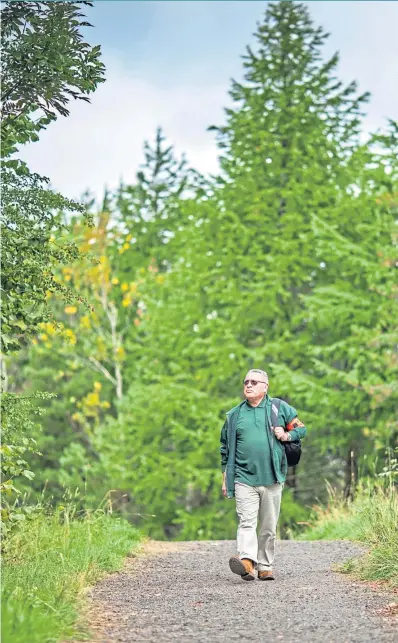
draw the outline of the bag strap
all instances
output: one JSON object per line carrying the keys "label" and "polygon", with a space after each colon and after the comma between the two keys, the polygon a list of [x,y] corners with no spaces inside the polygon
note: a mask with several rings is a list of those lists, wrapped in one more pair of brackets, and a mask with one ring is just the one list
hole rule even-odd
{"label": "bag strap", "polygon": [[281,400],[278,398],[271,398],[271,423],[273,428],[277,426],[278,426],[278,421],[279,409],[281,404]]}

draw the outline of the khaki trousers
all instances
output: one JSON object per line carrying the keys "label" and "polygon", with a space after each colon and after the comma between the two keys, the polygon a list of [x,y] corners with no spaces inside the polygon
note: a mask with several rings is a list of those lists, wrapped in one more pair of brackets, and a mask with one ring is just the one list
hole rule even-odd
{"label": "khaki trousers", "polygon": [[[239,524],[237,532],[237,551],[240,558],[248,558],[258,563],[258,570],[268,570],[272,569],[275,553],[275,543],[277,523],[279,516],[283,485],[279,483],[269,486],[250,486],[236,481],[235,486],[236,509],[239,520]],[[259,521],[259,528],[257,537],[257,525]]]}

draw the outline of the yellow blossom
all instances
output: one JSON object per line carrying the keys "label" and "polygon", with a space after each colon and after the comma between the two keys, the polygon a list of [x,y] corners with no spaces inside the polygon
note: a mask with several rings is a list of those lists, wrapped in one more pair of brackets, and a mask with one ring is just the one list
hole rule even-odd
{"label": "yellow blossom", "polygon": [[89,329],[91,328],[91,323],[90,319],[88,315],[84,315],[80,320],[80,325],[82,328]]}
{"label": "yellow blossom", "polygon": [[115,277],[112,280],[112,284],[115,285],[117,285],[119,283],[119,279]]}
{"label": "yellow blossom", "polygon": [[[76,343],[76,336],[72,329],[66,329],[64,332],[65,335],[72,345],[75,345]],[[72,367],[73,369],[73,364]]]}
{"label": "yellow blossom", "polygon": [[45,333],[41,333],[43,334],[39,334],[41,335],[39,336],[41,340],[45,341],[49,338],[48,337]]}
{"label": "yellow blossom", "polygon": [[163,275],[158,275],[156,278],[156,282],[162,284],[163,284],[165,280],[165,276]]}
{"label": "yellow blossom", "polygon": [[94,390],[96,391],[100,391],[102,387],[102,386],[101,382],[97,381],[95,381],[94,384]]}
{"label": "yellow blossom", "polygon": [[131,299],[130,295],[126,295],[123,299],[122,301],[122,305],[125,307],[127,307],[132,303],[132,299]]}
{"label": "yellow blossom", "polygon": [[126,250],[130,248],[128,247],[130,247],[128,243],[124,243],[123,245],[123,249]]}
{"label": "yellow blossom", "polygon": [[92,392],[87,395],[84,401],[87,406],[91,407],[98,406],[100,402],[99,396],[97,392]]}
{"label": "yellow blossom", "polygon": [[129,287],[127,283],[123,283],[121,286],[122,293],[123,292],[124,292],[128,291]]}
{"label": "yellow blossom", "polygon": [[56,331],[56,329],[55,325],[51,322],[47,322],[45,325],[45,329],[46,329],[48,335],[51,336],[55,335]]}
{"label": "yellow blossom", "polygon": [[107,401],[105,401],[101,403],[102,408],[108,409],[111,406],[109,402]]}
{"label": "yellow blossom", "polygon": [[75,314],[77,311],[77,307],[75,306],[66,306],[64,309],[65,313],[68,314]]}
{"label": "yellow blossom", "polygon": [[126,238],[126,242],[132,241],[130,240],[133,238],[132,234],[128,234]]}

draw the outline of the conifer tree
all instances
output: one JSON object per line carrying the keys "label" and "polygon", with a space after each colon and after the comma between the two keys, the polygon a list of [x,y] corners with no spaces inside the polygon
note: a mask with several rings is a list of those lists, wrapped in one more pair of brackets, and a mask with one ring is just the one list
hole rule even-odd
{"label": "conifer tree", "polygon": [[145,161],[141,166],[136,175],[136,182],[127,186],[121,185],[116,201],[120,219],[122,223],[134,237],[138,261],[149,261],[152,257],[164,270],[166,257],[169,263],[171,259],[168,245],[181,222],[180,202],[184,199],[197,181],[198,177],[194,171],[190,169],[184,156],[180,159],[176,158],[173,146],[166,143],[166,137],[158,127],[153,146],[148,140],[144,144]]}
{"label": "conifer tree", "polygon": [[396,235],[396,222],[398,183],[398,125],[391,121],[387,134],[374,136],[369,146],[359,149],[352,159],[357,168],[356,194],[348,194],[339,204],[334,223],[330,225],[316,215],[313,222],[317,237],[316,253],[325,265],[325,282],[317,285],[306,301],[306,315],[311,330],[312,342],[308,347],[308,354],[312,369],[307,369],[309,399],[316,380],[318,396],[324,400],[324,406],[320,415],[321,422],[329,426],[329,446],[342,455],[345,461],[345,493],[349,498],[353,495],[360,467],[362,474],[373,474],[377,455],[381,464],[385,451],[394,447],[398,437],[396,415],[398,389],[396,384],[398,363],[396,345],[397,334]]}

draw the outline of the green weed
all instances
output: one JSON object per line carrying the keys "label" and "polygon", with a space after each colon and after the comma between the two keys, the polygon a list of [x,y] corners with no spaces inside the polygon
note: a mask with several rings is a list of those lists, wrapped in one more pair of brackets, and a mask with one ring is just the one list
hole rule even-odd
{"label": "green weed", "polygon": [[126,521],[101,511],[78,519],[69,509],[60,508],[57,513],[49,516],[40,513],[31,521],[27,521],[5,545],[2,585],[2,643],[49,643],[77,635],[81,638],[88,638],[87,626],[80,624],[76,625],[79,611],[83,603],[84,589],[98,580],[104,572],[118,570],[121,566],[125,557],[138,543],[140,534]]}
{"label": "green weed", "polygon": [[330,490],[328,507],[318,507],[314,508],[310,521],[314,524],[309,530],[299,536],[299,540],[340,539],[348,539],[369,545],[369,552],[361,558],[350,561],[340,568],[344,571],[353,573],[359,578],[365,580],[377,580],[386,581],[391,587],[398,587],[398,494],[395,486],[370,482],[360,486],[353,501],[348,501],[340,498]]}

